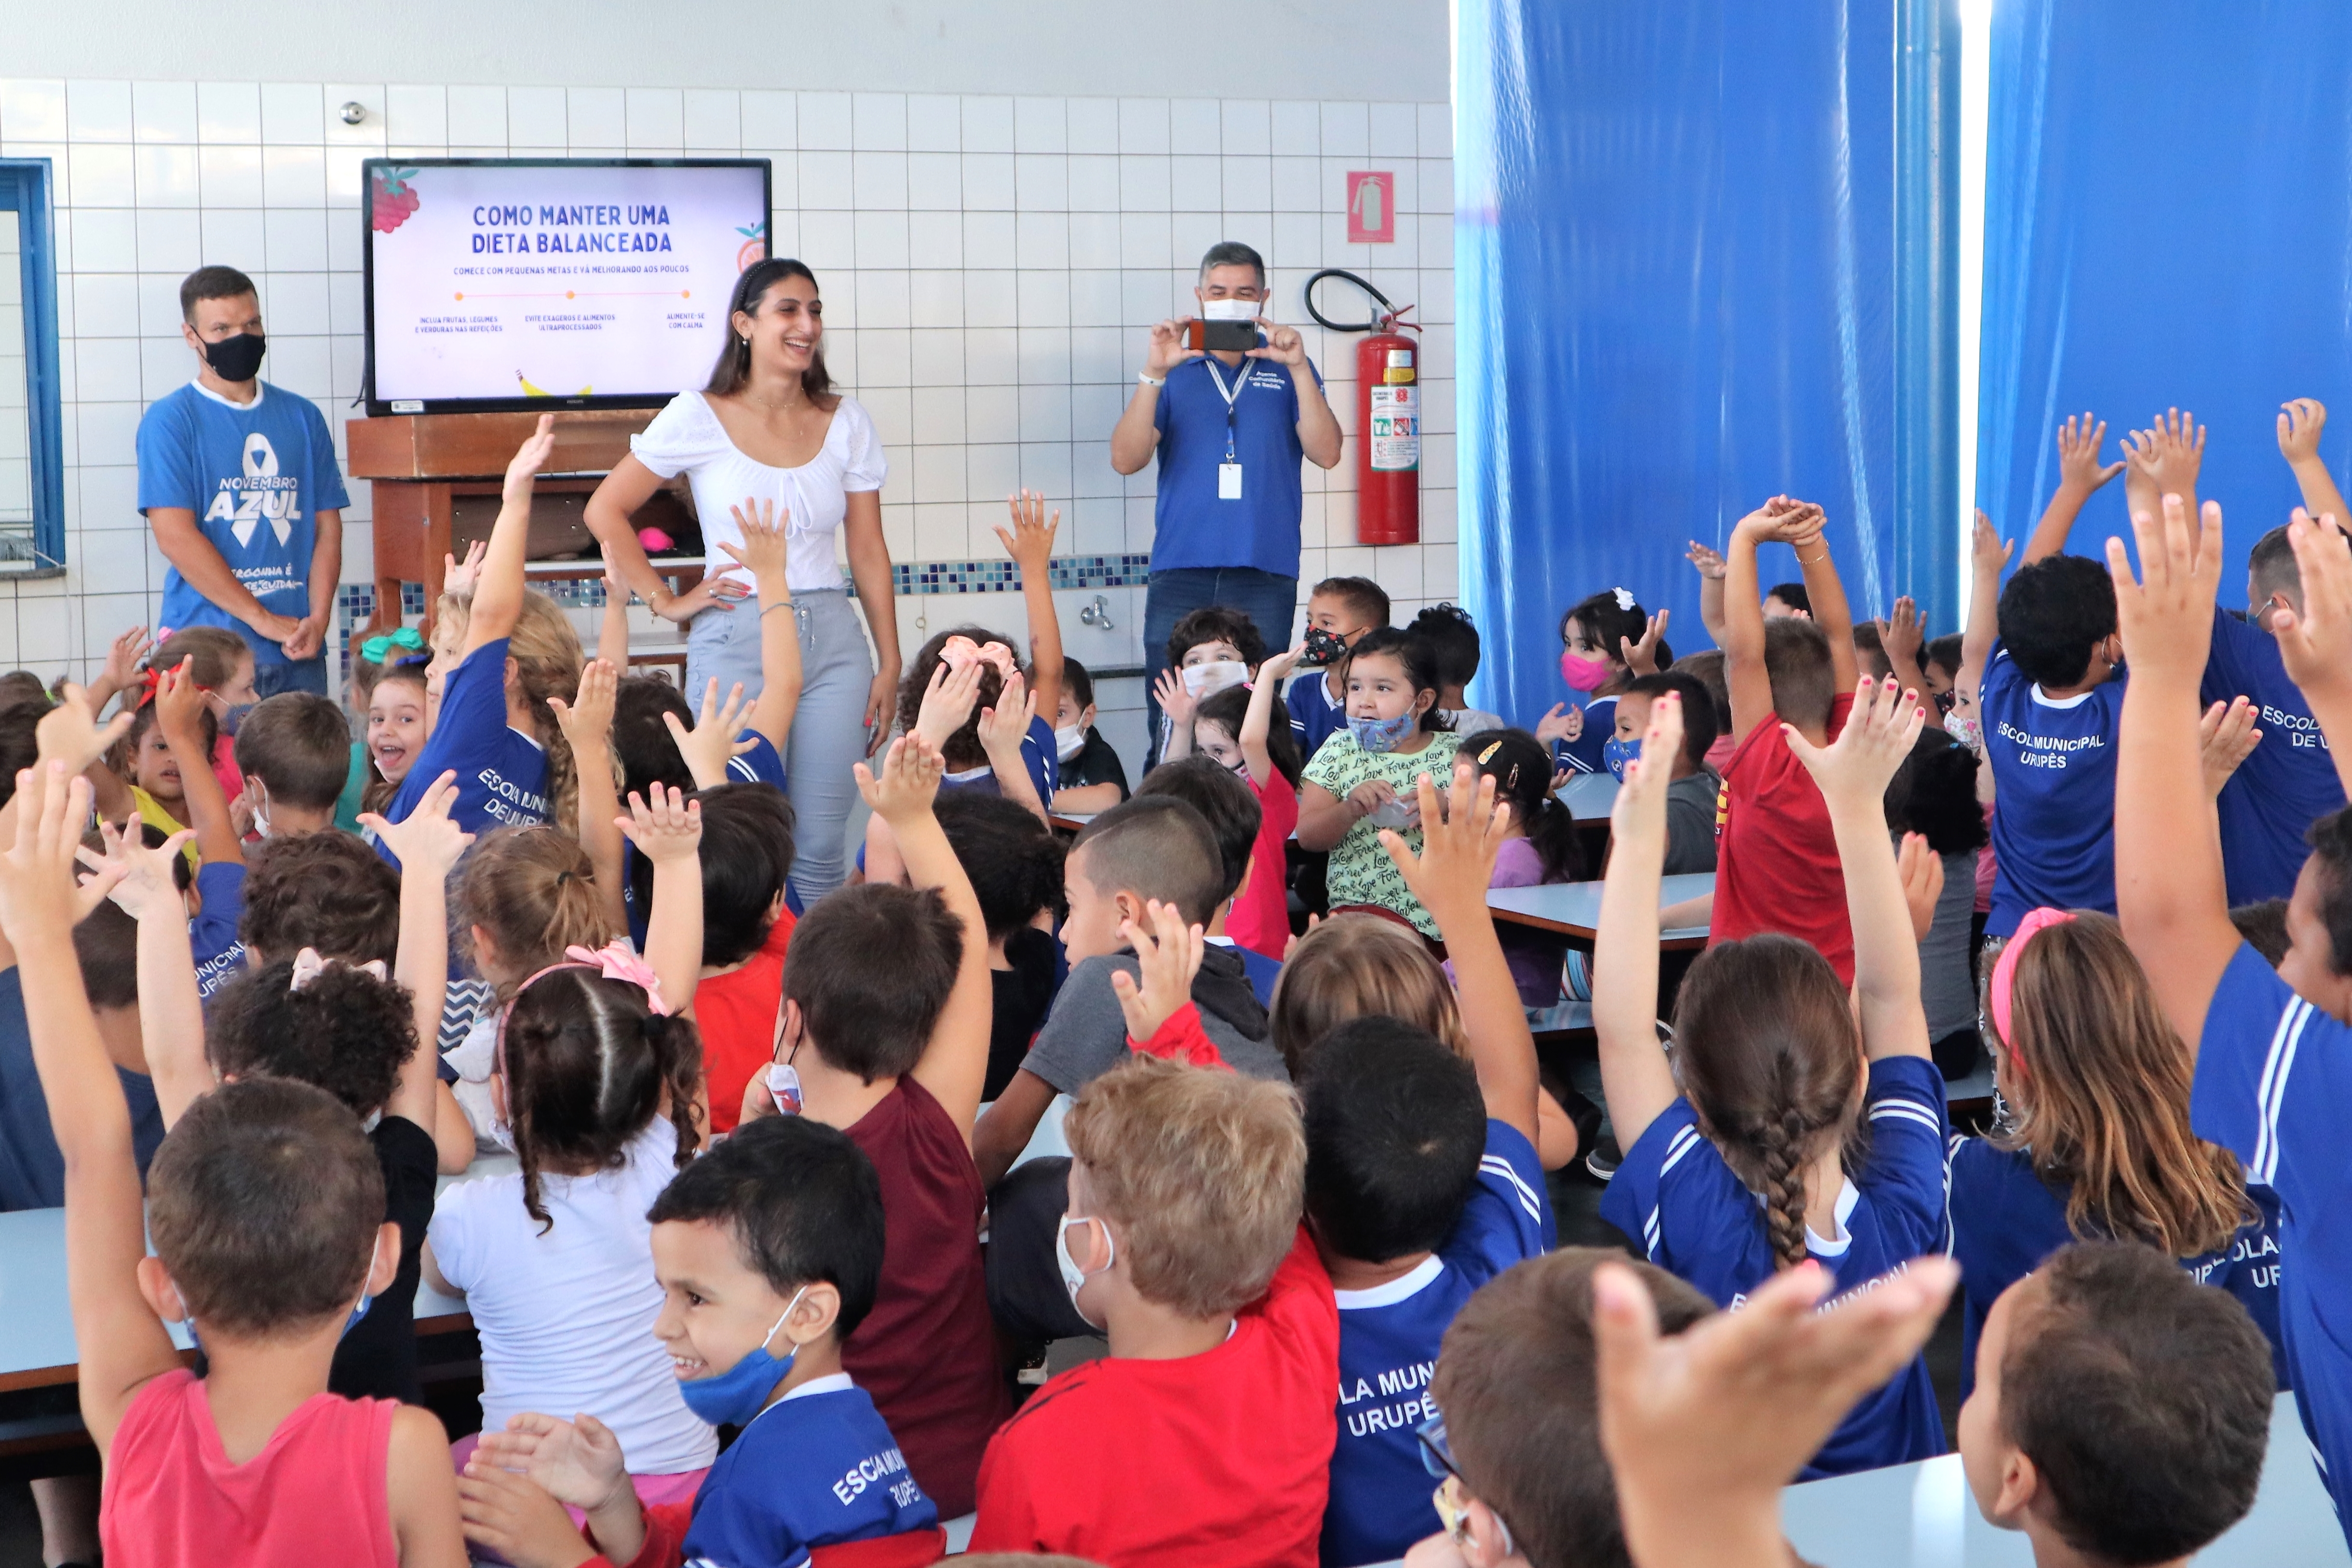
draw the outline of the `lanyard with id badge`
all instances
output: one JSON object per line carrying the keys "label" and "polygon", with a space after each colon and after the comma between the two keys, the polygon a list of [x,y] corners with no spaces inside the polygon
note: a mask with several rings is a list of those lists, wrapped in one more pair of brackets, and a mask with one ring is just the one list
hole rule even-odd
{"label": "lanyard with id badge", "polygon": [[[1243,468],[1238,458],[1236,442],[1237,426],[1236,411],[1237,398],[1247,386],[1251,367],[1246,361],[1237,368],[1237,380],[1229,390],[1214,359],[1203,361],[1227,406],[1227,450],[1218,470],[1218,500],[1237,501],[1243,498]],[[1203,320],[1255,320],[1260,307],[1255,300],[1213,300],[1203,303]]]}

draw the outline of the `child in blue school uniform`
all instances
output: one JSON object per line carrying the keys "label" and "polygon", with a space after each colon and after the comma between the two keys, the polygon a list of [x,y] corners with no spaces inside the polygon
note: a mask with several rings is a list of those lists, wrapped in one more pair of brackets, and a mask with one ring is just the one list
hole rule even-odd
{"label": "child in blue school uniform", "polygon": [[1668,613],[1648,616],[1630,590],[1619,586],[1592,595],[1572,606],[1560,617],[1559,635],[1563,648],[1559,666],[1564,683],[1585,699],[1572,711],[1567,704],[1557,704],[1538,723],[1535,734],[1548,745],[1557,743],[1556,759],[1566,768],[1583,774],[1610,771],[1604,750],[1615,735],[1615,700],[1636,677],[1653,674],[1673,663],[1672,650],[1663,638]]}
{"label": "child in blue school uniform", "polygon": [[880,1183],[869,1160],[844,1132],[803,1117],[774,1117],[751,1122],[675,1177],[651,1208],[653,1262],[666,1299],[654,1332],[677,1363],[680,1394],[704,1421],[740,1428],[690,1502],[643,1505],[627,1481],[618,1441],[591,1413],[569,1421],[534,1413],[515,1415],[503,1432],[486,1434],[459,1486],[468,1539],[523,1563],[559,1548],[576,1558],[582,1542],[561,1514],[531,1504],[539,1489],[585,1512],[589,1534],[605,1563],[726,1563],[750,1568],[793,1568],[827,1546],[864,1542],[858,1563],[882,1568],[934,1563],[946,1546],[933,1501],[920,1489],[873,1401],[842,1369],[841,1343],[872,1309],[880,1282],[885,1231]]}
{"label": "child in blue school uniform", "polygon": [[[1625,1155],[1603,1198],[1601,1215],[1642,1246],[1650,1260],[1688,1279],[1725,1308],[1736,1307],[1777,1272],[1811,1260],[1833,1274],[1837,1294],[1851,1293],[1946,1245],[1945,1105],[1920,1000],[1918,957],[1882,803],[1924,720],[1916,700],[1891,682],[1864,684],[1836,742],[1819,748],[1792,734],[1789,744],[1822,792],[1838,847],[1855,943],[1854,1001],[1818,951],[1778,933],[1717,944],[1692,965],[1676,1002],[1674,1064],[1659,1047],[1655,1022],[1659,885],[1666,842],[1666,763],[1682,746],[1679,696],[1656,698],[1642,757],[1630,767],[1612,815],[1613,845],[1596,944],[1593,1008],[1608,1110]],[[1802,1472],[1807,1479],[1928,1458],[1943,1451],[1942,1426],[1924,1361],[1918,1359],[1859,1403]],[[1866,1119],[1866,1155],[1851,1154]]]}
{"label": "child in blue school uniform", "polygon": [[[581,789],[571,749],[551,702],[570,700],[578,686],[584,658],[577,635],[561,608],[526,588],[525,560],[533,479],[553,452],[552,416],[545,415],[508,467],[501,508],[469,600],[446,595],[439,612],[448,626],[436,633],[436,644],[455,644],[457,661],[445,673],[431,735],[383,815],[400,823],[446,770],[457,773],[459,793],[451,819],[478,837],[499,827],[551,821],[573,828]],[[378,851],[396,866],[393,854],[379,842]]]}
{"label": "child in blue school uniform", "polygon": [[2268,1187],[2247,1183],[2235,1157],[2189,1131],[2190,1055],[2168,1021],[2115,921],[2099,914],[2034,910],[2002,952],[1985,991],[1998,1087],[2010,1116],[1993,1137],[1954,1136],[1949,1146],[1952,1251],[1962,1266],[1963,1321],[1962,1395],[1974,1385],[1977,1346],[1991,1306],[2009,1287],[2069,1242],[2114,1238],[2148,1243],[2198,1280],[2236,1296],[2273,1345],[2279,1386],[2292,1386],[2279,1342],[2277,1197]]}
{"label": "child in blue school uniform", "polygon": [[[2140,578],[2120,561],[2113,566],[2122,638],[2134,672],[2123,730],[2116,806],[2117,887],[2121,927],[2175,1030],[2196,1044],[2189,1113],[2194,1131],[2237,1156],[2249,1180],[2274,1189],[2280,1207],[2280,1324],[2298,1410],[2340,1520],[2352,1520],[2352,1252],[2336,1227],[2352,1201],[2352,1167],[2343,1157],[2343,1131],[2352,1100],[2352,813],[2339,812],[2315,824],[2286,920],[2291,946],[2276,972],[2230,922],[2222,858],[2202,778],[2195,712],[2221,572],[2220,508],[2209,504],[2200,528],[2175,493],[2164,494],[2162,520],[2135,518]],[[2285,666],[2338,758],[2352,742],[2352,555],[2335,529],[2297,517],[2288,532],[2302,580],[2303,609],[2275,612],[2272,621]]]}

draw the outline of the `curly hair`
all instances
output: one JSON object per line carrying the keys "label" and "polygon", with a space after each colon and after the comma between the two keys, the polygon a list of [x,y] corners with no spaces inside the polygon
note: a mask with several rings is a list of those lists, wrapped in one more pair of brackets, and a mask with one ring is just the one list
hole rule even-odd
{"label": "curly hair", "polygon": [[[934,669],[940,664],[943,647],[951,637],[963,637],[982,647],[994,643],[1019,654],[1015,640],[977,625],[965,625],[949,628],[929,637],[908,663],[898,689],[896,721],[898,731],[912,733]],[[984,765],[988,759],[977,735],[981,710],[993,707],[1002,696],[1003,677],[993,665],[982,663],[973,713],[942,745],[944,762],[949,771],[962,771]]]}
{"label": "curly hair", "polygon": [[223,1078],[264,1075],[306,1082],[331,1093],[362,1119],[383,1109],[394,1093],[401,1068],[418,1047],[408,994],[401,987],[344,963],[331,962],[299,991],[292,987],[294,963],[283,959],[238,976],[220,990],[206,1019],[205,1048],[215,1069]]}

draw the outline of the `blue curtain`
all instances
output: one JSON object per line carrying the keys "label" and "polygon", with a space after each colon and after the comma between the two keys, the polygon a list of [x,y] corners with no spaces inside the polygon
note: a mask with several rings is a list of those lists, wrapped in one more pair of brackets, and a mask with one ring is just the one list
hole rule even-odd
{"label": "blue curtain", "polygon": [[[2192,409],[2210,430],[2199,489],[2224,505],[2229,550],[2239,554],[2296,503],[2296,489],[2275,447],[2277,405],[2294,395],[2315,395],[2332,407],[2322,452],[2340,478],[2352,450],[2352,10],[2336,0],[2288,0],[2231,5],[2071,0],[2000,0],[1992,33],[1978,470],[1979,502],[2008,537],[2026,534],[2057,483],[2054,430],[2068,415],[2090,410],[2109,422],[2108,460],[2121,434],[2170,405]],[[2079,519],[2069,549],[2098,556],[2108,535],[2129,536],[2120,479],[2095,496]]]}
{"label": "blue curtain", "polygon": [[[1857,614],[1884,613],[1898,592],[1919,596],[1936,629],[1953,629],[1949,374],[1950,169],[1937,158],[1953,120],[1949,10],[1932,0],[1852,0],[1818,5],[1624,5],[1591,0],[1459,0],[1456,11],[1457,341],[1464,595],[1487,634],[1479,703],[1528,720],[1559,699],[1558,618],[1578,598],[1622,584],[1650,608],[1670,607],[1676,652],[1706,647],[1685,542],[1722,543],[1738,518],[1777,491],[1821,501],[1838,563]],[[1761,564],[1766,584],[1798,575],[1792,556],[1775,546]]]}

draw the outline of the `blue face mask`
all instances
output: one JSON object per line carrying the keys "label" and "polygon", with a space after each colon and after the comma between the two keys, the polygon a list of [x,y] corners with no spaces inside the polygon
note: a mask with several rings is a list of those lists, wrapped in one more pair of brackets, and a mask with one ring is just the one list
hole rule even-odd
{"label": "blue face mask", "polygon": [[761,1342],[727,1371],[677,1384],[688,1410],[712,1426],[746,1425],[763,1409],[773,1388],[789,1373],[797,1353],[797,1344],[781,1361],[772,1356],[766,1348],[805,1293],[805,1286],[793,1298]]}
{"label": "blue face mask", "polygon": [[[362,1296],[359,1300],[339,1332],[339,1342],[367,1316],[372,1306],[373,1297]],[[193,1346],[201,1352],[202,1345],[195,1320],[191,1316],[183,1321]]]}
{"label": "blue face mask", "polygon": [[1375,754],[1393,752],[1413,732],[1419,722],[1419,715],[1409,710],[1392,719],[1366,719],[1350,716],[1348,721],[1350,735],[1362,751]]}
{"label": "blue face mask", "polygon": [[1603,761],[1612,775],[1621,781],[1624,778],[1627,767],[1641,756],[1643,743],[1642,740],[1623,741],[1612,737],[1605,742],[1602,750]]}

